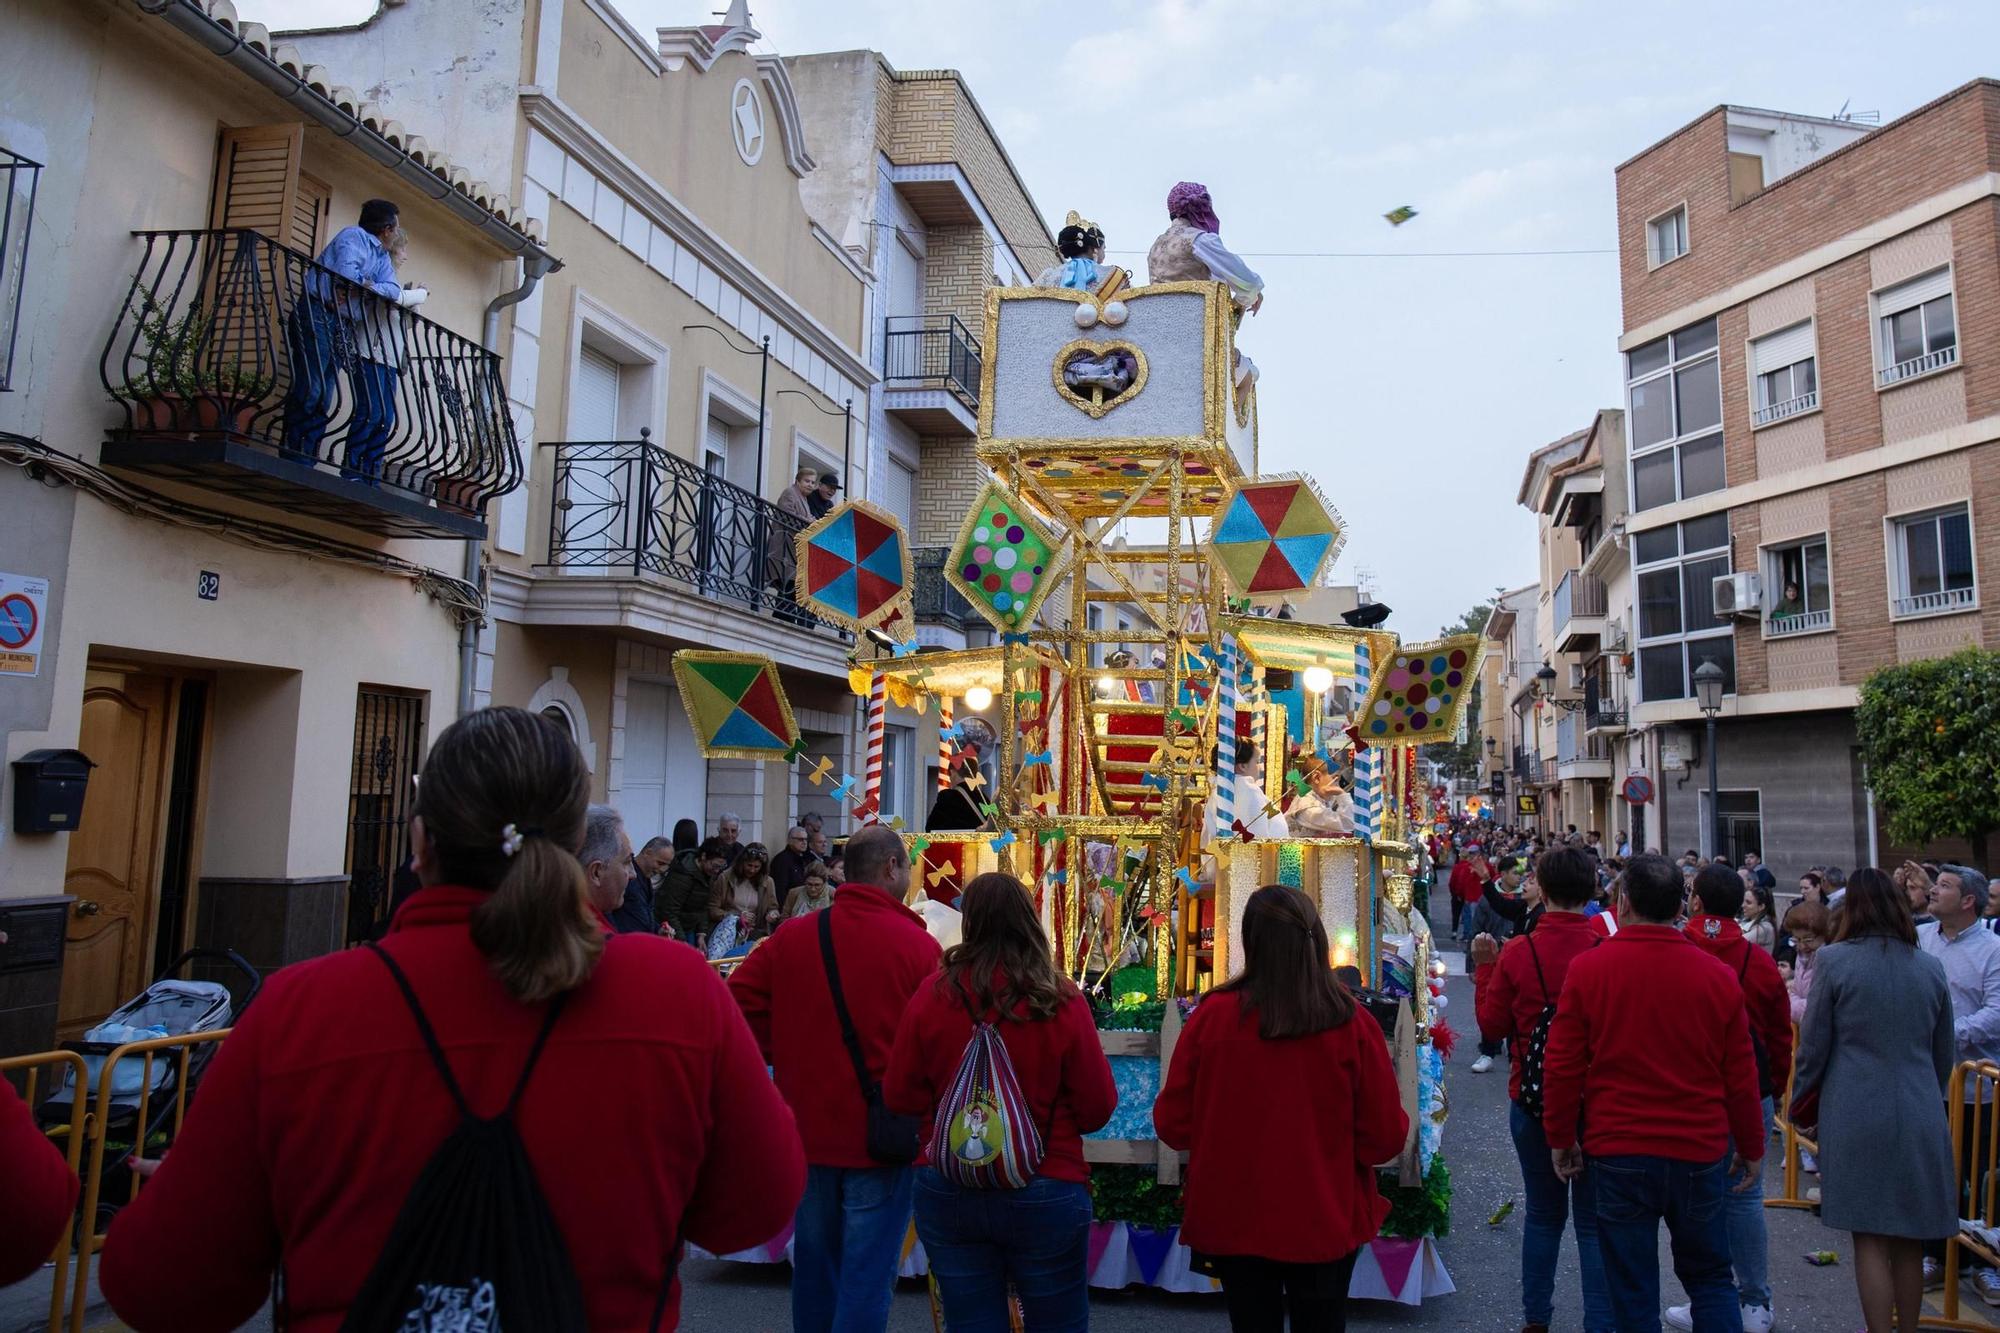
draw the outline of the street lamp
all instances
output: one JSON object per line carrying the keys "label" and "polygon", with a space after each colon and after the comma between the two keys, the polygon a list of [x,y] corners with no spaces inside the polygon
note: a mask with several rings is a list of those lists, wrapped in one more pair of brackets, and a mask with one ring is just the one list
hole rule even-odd
{"label": "street lamp", "polygon": [[1717,716],[1720,710],[1726,674],[1713,658],[1705,658],[1692,674],[1698,707],[1705,717],[1708,760],[1709,823],[1706,831],[1710,857],[1721,854],[1721,821],[1719,807],[1717,745]]}

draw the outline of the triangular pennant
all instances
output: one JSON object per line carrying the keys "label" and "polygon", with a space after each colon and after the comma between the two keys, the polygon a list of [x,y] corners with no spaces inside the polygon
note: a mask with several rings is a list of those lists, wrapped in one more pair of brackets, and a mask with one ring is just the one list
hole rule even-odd
{"label": "triangular pennant", "polygon": [[744,749],[767,749],[781,753],[786,747],[786,742],[739,709],[734,711],[712,738],[711,743],[716,746]]}
{"label": "triangular pennant", "polygon": [[1150,1286],[1155,1282],[1166,1257],[1177,1238],[1178,1232],[1170,1229],[1159,1230],[1128,1224],[1128,1242],[1133,1257],[1137,1263],[1143,1283]]}
{"label": "triangular pennant", "polygon": [[1368,1246],[1381,1271],[1384,1284],[1392,1299],[1399,1300],[1412,1268],[1421,1250],[1421,1241],[1416,1239],[1381,1238],[1369,1242]]}
{"label": "triangular pennant", "polygon": [[1126,1224],[1093,1221],[1088,1228],[1086,1273],[1094,1273],[1102,1259],[1112,1237],[1114,1228],[1121,1228]]}
{"label": "triangular pennant", "polygon": [[851,564],[857,559],[854,525],[854,515],[852,511],[842,515],[814,538],[811,544],[841,558]]}

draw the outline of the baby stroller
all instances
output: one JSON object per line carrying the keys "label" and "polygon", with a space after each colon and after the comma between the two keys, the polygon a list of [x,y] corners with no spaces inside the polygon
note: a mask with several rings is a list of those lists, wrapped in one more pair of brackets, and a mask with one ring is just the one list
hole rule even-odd
{"label": "baby stroller", "polygon": [[[182,953],[142,992],[64,1048],[82,1055],[87,1068],[86,1085],[79,1091],[73,1071],[67,1068],[37,1110],[38,1123],[51,1138],[61,1140],[68,1132],[75,1098],[96,1096],[107,1057],[119,1046],[146,1039],[214,1031],[231,1027],[261,987],[261,973],[233,950],[194,948]],[[104,1118],[105,1152],[98,1228],[130,1197],[131,1172],[116,1170],[135,1154],[156,1158],[170,1145],[176,1105],[184,1079],[186,1096],[191,1099],[201,1074],[221,1044],[211,1041],[188,1048],[185,1053],[169,1050],[153,1054],[149,1079],[145,1055],[123,1057],[113,1075],[108,1105],[96,1112]],[[177,979],[176,974],[195,960],[227,964],[248,978],[239,1000],[220,982]],[[146,1123],[140,1124],[143,1101]]]}

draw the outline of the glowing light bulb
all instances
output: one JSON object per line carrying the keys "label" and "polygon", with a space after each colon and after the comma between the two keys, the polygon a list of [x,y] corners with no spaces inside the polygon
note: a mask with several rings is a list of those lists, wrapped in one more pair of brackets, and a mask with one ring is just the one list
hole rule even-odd
{"label": "glowing light bulb", "polygon": [[1316,694],[1324,694],[1334,686],[1334,676],[1330,669],[1317,665],[1306,668],[1303,674],[1303,683],[1306,689]]}
{"label": "glowing light bulb", "polygon": [[993,703],[993,691],[983,686],[976,685],[967,689],[964,696],[964,701],[968,709],[975,712],[983,711]]}
{"label": "glowing light bulb", "polygon": [[1102,698],[1109,698],[1116,694],[1119,688],[1119,681],[1114,675],[1104,674],[1097,679],[1095,687],[1096,693]]}

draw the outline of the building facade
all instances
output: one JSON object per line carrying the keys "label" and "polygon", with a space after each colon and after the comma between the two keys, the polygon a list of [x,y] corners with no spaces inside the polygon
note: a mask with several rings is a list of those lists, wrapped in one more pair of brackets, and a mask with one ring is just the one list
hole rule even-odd
{"label": "building facade", "polygon": [[1542,758],[1539,717],[1533,703],[1543,654],[1536,629],[1541,585],[1532,584],[1501,593],[1483,631],[1487,643],[1482,665],[1480,731],[1486,766],[1486,785],[1497,822],[1523,827],[1544,828],[1545,769]]}
{"label": "building facade", "polygon": [[[405,826],[416,767],[431,738],[458,714],[465,626],[480,614],[478,589],[464,579],[467,549],[486,535],[488,507],[519,486],[514,422],[504,408],[504,365],[485,335],[492,306],[557,260],[501,192],[425,144],[421,112],[406,125],[223,4],[26,0],[10,7],[10,40],[0,52],[0,159],[9,188],[0,317],[13,351],[0,400],[0,646],[0,733],[10,765],[0,781],[0,928],[11,937],[0,979],[0,1055],[38,1048],[86,1029],[192,944],[233,948],[265,970],[339,947],[380,928],[391,874],[408,853]],[[411,246],[404,278],[428,288],[428,301],[409,309],[336,279],[313,260],[376,197],[398,203]],[[11,812],[42,760],[74,751],[90,765],[81,816],[26,828]]]}
{"label": "building facade", "polygon": [[[2000,643],[2000,543],[1977,538],[2000,504],[2000,176],[2000,85],[1981,79],[1880,128],[1729,106],[1714,109],[1617,169],[1630,511],[1625,526],[1635,599],[1631,716],[1658,793],[1656,846],[1708,850],[1717,825],[1723,855],[1759,850],[1783,878],[1816,863],[1851,865],[1885,860],[1855,741],[1853,714],[1862,682],[1880,666]],[[1708,810],[1704,729],[1692,674],[1710,660],[1724,673],[1726,691],[1718,720],[1719,810]]]}
{"label": "building facade", "polygon": [[[566,265],[505,313],[513,367],[507,394],[523,426],[525,487],[499,505],[490,547],[492,606],[473,703],[504,702],[543,711],[570,726],[591,766],[596,795],[622,809],[635,840],[668,832],[683,817],[712,832],[725,813],[739,817],[743,839],[781,845],[787,825],[814,809],[845,832],[846,809],[800,775],[816,759],[861,773],[861,704],[847,687],[851,638],[793,600],[793,538],[805,521],[776,503],[801,467],[840,478],[841,498],[879,493],[870,417],[874,278],[848,246],[814,219],[803,199],[820,174],[787,62],[750,49],[760,36],[741,2],[719,21],[640,34],[612,7],[590,0],[515,0],[481,5],[470,29],[458,6],[388,5],[357,28],[296,35],[291,39],[390,90],[452,84],[453,133],[545,228]],[[775,659],[808,750],[806,766],[702,758],[669,669],[673,652],[684,646],[755,652]]]}

